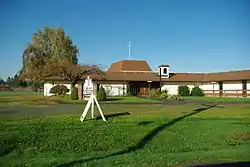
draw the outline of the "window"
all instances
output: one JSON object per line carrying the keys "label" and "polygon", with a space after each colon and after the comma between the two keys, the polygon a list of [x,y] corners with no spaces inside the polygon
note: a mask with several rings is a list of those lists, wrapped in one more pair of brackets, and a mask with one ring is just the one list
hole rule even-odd
{"label": "window", "polygon": [[164,68],[163,70],[163,74],[167,74],[167,68]]}

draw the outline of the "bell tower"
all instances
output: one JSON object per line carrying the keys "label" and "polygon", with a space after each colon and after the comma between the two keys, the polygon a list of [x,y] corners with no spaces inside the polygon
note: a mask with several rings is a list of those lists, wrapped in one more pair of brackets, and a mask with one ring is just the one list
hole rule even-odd
{"label": "bell tower", "polygon": [[170,66],[168,65],[161,65],[159,66],[158,67],[158,75],[161,75],[162,78],[169,78],[169,70]]}

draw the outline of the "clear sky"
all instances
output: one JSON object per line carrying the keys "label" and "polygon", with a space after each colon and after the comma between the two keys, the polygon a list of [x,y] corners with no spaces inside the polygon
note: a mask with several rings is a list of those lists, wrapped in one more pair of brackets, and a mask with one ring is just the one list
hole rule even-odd
{"label": "clear sky", "polygon": [[21,68],[22,55],[23,51],[31,39],[33,33],[44,26],[52,26],[57,27],[61,25],[64,27],[66,34],[70,35],[74,43],[79,47],[80,53],[80,63],[99,64],[108,67],[112,62],[124,59],[128,59],[128,49],[127,44],[131,39],[132,43],[131,59],[142,60],[146,60],[154,71],[159,64],[169,64],[173,72],[209,72],[235,70],[246,69],[250,69],[250,0],[243,0],[149,0],[41,0],[0,0],[0,19],[1,25],[0,38],[0,77],[12,76]]}

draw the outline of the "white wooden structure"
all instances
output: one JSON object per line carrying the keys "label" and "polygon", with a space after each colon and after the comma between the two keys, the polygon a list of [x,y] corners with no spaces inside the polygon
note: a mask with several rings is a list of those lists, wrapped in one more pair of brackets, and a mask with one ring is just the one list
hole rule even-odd
{"label": "white wooden structure", "polygon": [[91,106],[91,117],[93,120],[94,116],[94,104],[95,102],[97,106],[100,114],[103,120],[103,121],[107,121],[106,120],[103,114],[100,106],[97,100],[95,95],[93,94],[91,94],[87,104],[80,118],[81,121],[83,122],[86,116],[88,111],[89,111],[89,110]]}

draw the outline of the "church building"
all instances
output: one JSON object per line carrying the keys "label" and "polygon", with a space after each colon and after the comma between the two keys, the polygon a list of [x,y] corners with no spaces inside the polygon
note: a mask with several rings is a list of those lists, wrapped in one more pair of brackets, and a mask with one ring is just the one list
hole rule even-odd
{"label": "church building", "polygon": [[[191,89],[194,85],[198,85],[204,92],[206,96],[218,96],[241,97],[250,97],[250,70],[233,71],[212,73],[180,73],[170,72],[171,67],[168,65],[159,65],[157,71],[153,71],[145,60],[123,60],[112,63],[108,69],[105,73],[101,75],[93,74],[89,76],[92,80],[93,84],[94,92],[97,92],[101,84],[103,86],[108,96],[125,96],[129,89],[132,95],[139,96],[149,96],[149,90],[156,88],[161,88],[161,90],[168,90],[169,94],[177,94],[178,86],[181,85],[187,85]],[[47,96],[53,95],[49,93],[51,88],[57,84],[63,84],[70,88],[70,84],[57,78],[58,79],[48,79],[44,86],[44,95]],[[82,81],[77,84],[78,89],[80,98],[84,97],[83,92],[84,87],[83,86],[87,76],[82,78]]]}

